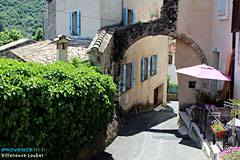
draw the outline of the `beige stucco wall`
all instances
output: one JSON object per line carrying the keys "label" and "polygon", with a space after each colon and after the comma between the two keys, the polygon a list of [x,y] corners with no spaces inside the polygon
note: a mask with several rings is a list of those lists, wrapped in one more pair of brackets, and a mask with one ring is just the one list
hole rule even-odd
{"label": "beige stucco wall", "polygon": [[[166,105],[167,85],[167,72],[168,44],[168,37],[164,36],[150,36],[140,40],[135,43],[126,51],[124,59],[122,64],[126,64],[134,62],[135,63],[134,86],[133,88],[121,94],[121,103],[124,110],[127,111],[136,106],[147,107],[152,106],[154,102],[154,89],[158,87],[162,84],[164,84],[162,94],[163,92],[163,104]],[[158,74],[152,76],[148,79],[141,83],[141,59],[158,54],[159,54],[159,61]]]}
{"label": "beige stucco wall", "polygon": [[151,15],[154,14],[158,14],[160,11],[161,7],[163,3],[163,0],[124,0],[124,8],[129,8],[127,9],[135,10],[136,14],[135,20],[136,22],[140,21],[147,20],[151,19]]}
{"label": "beige stucco wall", "polygon": [[[166,106],[167,100],[167,85],[168,63],[168,37],[164,36],[150,36],[140,40],[135,43],[126,51],[125,56],[123,63],[124,64],[135,62],[135,76],[134,87],[125,93],[121,94],[121,104],[124,110],[127,111],[136,106],[141,107],[152,107],[154,103],[154,89],[161,86],[163,83],[163,90],[159,93],[163,95],[163,105]],[[152,14],[159,14],[163,1],[161,0],[123,0],[123,7],[128,9],[135,10],[135,22],[150,20]],[[141,83],[141,59],[157,54],[159,54],[159,67],[158,74],[153,76]]]}
{"label": "beige stucco wall", "polygon": [[[205,54],[209,63],[212,40],[212,13],[213,1],[205,0],[179,0],[179,8],[177,26],[177,32],[181,34],[185,34],[186,36],[191,38],[198,44]],[[176,67],[177,69],[194,65],[201,64],[200,59],[195,52],[184,43],[177,40],[176,59]],[[200,84],[199,80],[191,77],[178,74],[179,92],[179,99],[180,109],[183,109],[188,104],[194,103],[195,99],[192,93],[192,89],[188,89],[188,81],[191,80],[197,81],[197,88],[199,88]]]}
{"label": "beige stucco wall", "polygon": [[[195,89],[190,88],[188,87],[189,81],[196,81],[196,89],[199,89],[201,84],[201,80],[198,79],[190,76],[188,76],[181,74],[177,74],[178,80],[178,92],[179,96],[178,97],[180,105],[180,109],[184,108],[186,105],[190,104],[194,104],[196,101],[195,95],[193,93]],[[182,42],[178,40],[177,39],[176,57],[177,61],[176,59],[175,64],[177,69],[191,66],[196,65],[201,63],[199,58],[193,49],[189,46]]]}
{"label": "beige stucco wall", "polygon": [[[232,53],[232,35],[231,30],[232,4],[232,0],[228,0],[228,11],[227,18],[222,19],[220,18],[222,17],[218,16],[218,2],[219,1],[215,0],[213,2],[213,16],[212,23],[213,21],[212,30],[212,47],[210,53],[212,54],[213,51],[216,51],[220,53],[219,70],[225,73],[226,69],[227,57],[228,53]],[[223,81],[219,81],[218,88],[218,89],[222,89],[223,87]],[[212,62],[212,59],[211,61],[208,62]]]}

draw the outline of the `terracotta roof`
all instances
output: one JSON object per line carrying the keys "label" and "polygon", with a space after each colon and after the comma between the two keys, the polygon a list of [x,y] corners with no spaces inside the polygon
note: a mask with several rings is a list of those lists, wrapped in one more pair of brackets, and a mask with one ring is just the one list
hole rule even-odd
{"label": "terracotta roof", "polygon": [[[40,63],[47,64],[56,61],[56,42],[55,42],[52,40],[47,40],[40,42],[21,47],[11,50],[11,52],[19,57],[25,61],[37,62]],[[86,52],[87,47],[89,46],[89,42],[83,41],[70,41],[68,44],[68,59],[70,60],[75,57],[77,57],[85,61],[88,61],[88,56]]]}
{"label": "terracotta roof", "polygon": [[103,53],[108,45],[114,33],[115,29],[112,28],[106,29],[107,28],[103,29],[98,32],[89,46],[87,50],[87,52],[91,52],[92,49],[96,49],[101,53]]}

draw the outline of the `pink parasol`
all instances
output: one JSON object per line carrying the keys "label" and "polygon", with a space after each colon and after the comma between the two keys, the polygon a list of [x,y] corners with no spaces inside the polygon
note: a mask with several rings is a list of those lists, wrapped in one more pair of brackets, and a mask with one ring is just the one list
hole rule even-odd
{"label": "pink parasol", "polygon": [[197,78],[206,79],[220,80],[227,81],[231,81],[231,78],[225,74],[214,68],[205,64],[201,64],[203,65],[198,65],[189,67],[176,70],[177,73],[179,73],[195,77]]}

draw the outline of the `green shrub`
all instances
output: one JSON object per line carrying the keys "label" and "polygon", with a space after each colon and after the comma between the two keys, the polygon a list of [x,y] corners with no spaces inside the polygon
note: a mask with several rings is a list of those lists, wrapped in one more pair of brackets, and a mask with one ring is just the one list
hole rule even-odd
{"label": "green shrub", "polygon": [[1,32],[0,33],[0,46],[3,45],[13,42],[22,38],[23,37],[20,31],[16,30],[10,30],[10,31],[6,29],[5,31]]}
{"label": "green shrub", "polygon": [[47,149],[46,155],[48,159],[64,156],[76,151],[83,146],[90,143],[98,138],[105,133],[108,124],[111,120],[114,112],[114,98],[116,94],[116,86],[113,82],[111,77],[98,73],[99,69],[93,68],[88,64],[84,64],[75,59],[71,62],[56,62],[52,64],[44,65],[37,63],[26,63],[11,59],[2,58],[0,61],[0,139],[0,147],[32,147],[37,148],[43,147]]}

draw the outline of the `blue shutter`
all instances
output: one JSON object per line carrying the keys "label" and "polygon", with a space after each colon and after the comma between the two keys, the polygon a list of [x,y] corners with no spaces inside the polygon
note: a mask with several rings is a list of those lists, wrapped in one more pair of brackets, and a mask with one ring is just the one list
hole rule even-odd
{"label": "blue shutter", "polygon": [[133,9],[132,14],[132,24],[135,24],[135,11]]}
{"label": "blue shutter", "polygon": [[154,73],[153,72],[154,59],[154,56],[151,56],[151,75],[152,77]]}
{"label": "blue shutter", "polygon": [[158,59],[159,55],[156,55],[156,75],[158,72]]}
{"label": "blue shutter", "polygon": [[147,79],[150,78],[150,57],[148,57],[147,60]]}
{"label": "blue shutter", "polygon": [[73,12],[71,12],[70,17],[70,33],[72,36],[73,32]]}
{"label": "blue shutter", "polygon": [[81,21],[80,16],[80,11],[77,11],[77,35],[80,35],[80,19]]}
{"label": "blue shutter", "polygon": [[121,78],[121,91],[122,93],[125,92],[126,88],[126,65],[122,65],[122,69]]}
{"label": "blue shutter", "polygon": [[124,8],[124,26],[127,26],[128,22],[128,9],[126,8]]}
{"label": "blue shutter", "polygon": [[141,62],[141,80],[143,83],[144,79],[144,59],[142,59]]}
{"label": "blue shutter", "polygon": [[156,17],[154,16],[156,15],[152,14],[152,18]]}
{"label": "blue shutter", "polygon": [[133,88],[134,84],[134,62],[132,62],[131,65],[131,88]]}

